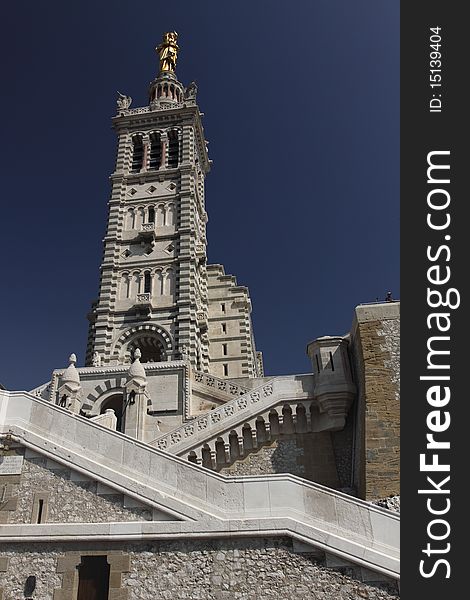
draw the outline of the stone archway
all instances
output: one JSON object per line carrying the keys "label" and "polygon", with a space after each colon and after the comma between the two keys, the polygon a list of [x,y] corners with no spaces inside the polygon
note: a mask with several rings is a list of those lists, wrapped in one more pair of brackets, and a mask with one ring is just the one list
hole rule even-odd
{"label": "stone archway", "polygon": [[128,364],[132,362],[133,357],[133,353],[138,346],[142,353],[141,362],[159,362],[166,361],[172,357],[173,353],[173,344],[170,336],[166,330],[159,326],[148,324],[143,324],[131,328],[124,332],[118,339],[114,347],[113,358],[120,364]]}
{"label": "stone archway", "polygon": [[123,405],[124,400],[123,393],[117,393],[107,398],[101,405],[100,410],[100,414],[104,414],[107,409],[113,409],[115,413],[117,419],[116,430],[124,433]]}

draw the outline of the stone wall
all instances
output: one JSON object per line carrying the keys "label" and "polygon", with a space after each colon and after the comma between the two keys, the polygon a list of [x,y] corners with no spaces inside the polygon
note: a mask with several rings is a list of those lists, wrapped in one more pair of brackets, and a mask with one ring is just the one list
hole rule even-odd
{"label": "stone wall", "polygon": [[352,333],[352,350],[358,388],[357,425],[355,447],[355,482],[360,497],[371,500],[399,494],[400,428],[399,347],[400,323],[398,302],[358,306]]}
{"label": "stone wall", "polygon": [[[0,487],[7,486],[6,510],[0,510],[3,522],[19,524],[24,523],[39,522],[39,500],[42,500],[42,522],[56,523],[65,522],[103,522],[152,520],[152,507],[135,506],[136,502],[128,498],[126,503],[123,495],[88,478],[36,454],[26,451],[21,475],[0,476]],[[24,449],[17,449],[17,454],[24,453]]]}
{"label": "stone wall", "polygon": [[353,470],[352,466],[353,454],[354,427],[355,423],[354,418],[354,407],[352,407],[347,415],[345,427],[342,430],[334,432],[331,435],[333,446],[337,473],[339,480],[339,487],[350,494],[352,491],[352,484]]}
{"label": "stone wall", "polygon": [[251,452],[245,457],[236,461],[231,465],[220,470],[222,474],[231,476],[236,475],[259,475],[277,473],[289,473],[334,488],[339,488],[339,482],[330,432],[320,432],[318,433],[300,433],[293,435],[285,435],[270,442]]}
{"label": "stone wall", "polygon": [[291,541],[287,539],[252,539],[173,541],[150,542],[145,544],[101,545],[57,545],[53,544],[5,545],[0,552],[0,588],[3,592],[3,600],[12,600],[23,597],[24,582],[29,575],[37,575],[37,590],[33,596],[39,600],[73,600],[76,596],[77,581],[76,568],[81,555],[106,555],[111,568],[109,599],[114,600],[153,600],[157,598],[172,600],[194,599],[207,600],[285,600],[289,598],[324,600],[358,600],[366,598],[370,600],[392,600],[398,598],[396,584],[392,582],[371,584],[363,581],[365,573],[362,569],[349,566],[329,568],[324,558],[313,552],[294,553]]}

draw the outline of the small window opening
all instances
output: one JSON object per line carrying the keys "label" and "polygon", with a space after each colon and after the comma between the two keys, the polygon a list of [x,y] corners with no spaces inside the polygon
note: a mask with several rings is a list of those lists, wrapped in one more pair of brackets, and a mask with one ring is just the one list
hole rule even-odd
{"label": "small window opening", "polygon": [[317,368],[318,372],[319,374],[321,370],[319,360],[318,355],[319,354],[315,355]]}
{"label": "small window opening", "polygon": [[44,501],[43,499],[39,499],[38,502],[38,507],[37,522],[38,524],[42,523],[43,513],[44,505]]}
{"label": "small window opening", "polygon": [[332,352],[329,352],[330,362],[332,372],[333,371],[335,370],[334,368],[334,364]]}
{"label": "small window opening", "polygon": [[228,376],[228,364],[223,364],[223,366],[224,376]]}
{"label": "small window opening", "polygon": [[144,276],[144,293],[151,293],[151,277],[150,273],[146,272]]}
{"label": "small window opening", "polygon": [[227,355],[228,353],[227,349],[227,345],[225,342],[223,345],[222,343],[223,351],[223,355]]}
{"label": "small window opening", "polygon": [[227,332],[226,323],[221,323],[222,333],[226,333]]}
{"label": "small window opening", "polygon": [[149,169],[154,170],[158,170],[161,165],[162,151],[162,147],[160,135],[156,133],[152,133],[150,137],[150,148],[149,165]]}
{"label": "small window opening", "polygon": [[150,223],[154,223],[155,221],[155,211],[154,207],[149,207],[148,212],[148,222]]}
{"label": "small window opening", "polygon": [[140,172],[142,168],[143,164],[143,158],[144,154],[143,149],[143,141],[142,136],[138,135],[133,137],[133,147],[132,166],[131,168],[132,172]]}
{"label": "small window opening", "polygon": [[168,137],[169,144],[168,145],[168,168],[176,168],[178,165],[179,149],[179,145],[178,132],[174,130],[169,132]]}
{"label": "small window opening", "polygon": [[225,313],[225,303],[222,303],[221,306],[221,312]]}

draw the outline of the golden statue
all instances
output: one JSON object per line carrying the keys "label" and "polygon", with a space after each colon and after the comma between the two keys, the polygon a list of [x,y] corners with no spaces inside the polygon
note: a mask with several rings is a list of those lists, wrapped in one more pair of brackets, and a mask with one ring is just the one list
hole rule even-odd
{"label": "golden statue", "polygon": [[164,33],[163,41],[160,45],[156,47],[156,50],[159,55],[160,61],[160,71],[169,71],[174,72],[176,65],[177,55],[179,48],[177,44],[177,39],[178,35],[175,31]]}

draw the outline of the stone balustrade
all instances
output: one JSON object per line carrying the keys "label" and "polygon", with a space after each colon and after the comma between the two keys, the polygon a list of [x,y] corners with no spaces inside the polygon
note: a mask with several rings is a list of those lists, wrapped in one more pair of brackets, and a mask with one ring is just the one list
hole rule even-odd
{"label": "stone balustrade", "polygon": [[156,238],[156,226],[154,222],[148,223],[142,223],[140,228],[137,234],[137,239],[145,242],[154,245]]}
{"label": "stone balustrade", "polygon": [[178,452],[178,455],[186,458],[190,461],[208,468],[216,470],[229,465],[243,458],[253,451],[274,440],[284,435],[316,432],[331,428],[328,420],[319,415],[318,404],[315,400],[291,400],[281,402],[254,416],[250,419],[241,421],[235,426],[222,432],[218,432],[217,436],[207,437],[205,441],[200,443],[189,451]]}
{"label": "stone balustrade", "polygon": [[285,433],[316,431],[332,431],[340,429],[344,426],[347,410],[339,414],[336,405],[333,413],[323,412],[314,396],[314,379],[312,375],[277,377],[217,408],[212,410],[153,440],[150,444],[176,455],[183,456],[190,460],[211,468],[231,462],[275,436]]}
{"label": "stone balustrade", "polygon": [[194,380],[196,383],[204,385],[212,390],[216,390],[220,392],[225,393],[231,396],[239,396],[247,393],[248,389],[245,387],[226,380],[213,375],[212,375],[196,371],[194,373]]}
{"label": "stone balustrade", "polygon": [[136,295],[136,304],[139,305],[146,305],[151,304],[151,293],[141,293]]}

